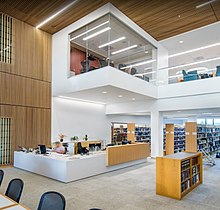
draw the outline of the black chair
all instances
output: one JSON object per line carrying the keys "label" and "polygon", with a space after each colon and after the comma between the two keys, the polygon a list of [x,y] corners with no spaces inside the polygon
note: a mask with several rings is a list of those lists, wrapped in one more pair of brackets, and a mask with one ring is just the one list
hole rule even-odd
{"label": "black chair", "polygon": [[23,190],[24,183],[21,179],[15,178],[17,179],[13,179],[9,182],[5,195],[12,199],[18,203],[19,203],[21,195]]}
{"label": "black chair", "polygon": [[[119,64],[118,67],[119,70],[124,71],[126,70],[122,67],[126,67],[126,65],[124,64]],[[121,68],[122,68],[122,69],[121,70]]]}
{"label": "black chair", "polygon": [[108,66],[108,64],[106,60],[107,59],[99,59],[100,67],[101,68],[107,66]]}
{"label": "black chair", "polygon": [[3,181],[4,175],[4,171],[0,169],[0,187],[2,182]]}
{"label": "black chair", "polygon": [[131,68],[130,74],[133,75],[135,75],[137,73],[137,69],[135,68]]}
{"label": "black chair", "polygon": [[81,142],[78,142],[77,145],[78,150],[78,154],[87,154],[89,152],[87,148],[86,147],[82,147]]}
{"label": "black chair", "polygon": [[85,61],[81,61],[82,69],[81,68],[81,73],[84,73],[89,71],[90,69],[90,60],[83,60]]}
{"label": "black chair", "polygon": [[66,203],[65,199],[63,195],[57,192],[51,191],[44,193],[41,197],[38,208],[37,210],[65,210]]}

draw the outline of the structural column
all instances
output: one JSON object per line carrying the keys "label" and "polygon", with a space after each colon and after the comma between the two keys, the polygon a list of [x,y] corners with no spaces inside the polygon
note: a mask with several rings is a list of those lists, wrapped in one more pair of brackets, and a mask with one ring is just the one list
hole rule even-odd
{"label": "structural column", "polygon": [[151,157],[163,156],[163,118],[162,113],[156,110],[152,110],[154,111],[151,111]]}

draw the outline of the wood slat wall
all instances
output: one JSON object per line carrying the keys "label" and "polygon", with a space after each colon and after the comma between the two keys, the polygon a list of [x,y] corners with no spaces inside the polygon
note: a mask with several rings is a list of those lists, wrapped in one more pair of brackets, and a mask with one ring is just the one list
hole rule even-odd
{"label": "wood slat wall", "polygon": [[[13,51],[12,64],[7,64],[0,61],[0,117],[8,117],[12,118],[11,138],[12,142],[12,151],[18,148],[19,145],[27,147],[35,147],[39,144],[50,144],[51,126],[51,58],[52,48],[51,46],[52,42],[51,35],[35,28],[25,23],[15,19],[13,19]],[[12,154],[12,161],[13,159],[13,152]]]}
{"label": "wood slat wall", "polygon": [[[209,5],[197,9],[196,6],[205,2],[202,0],[174,0],[170,1],[154,0],[98,0],[94,1],[88,0],[77,0],[71,7],[42,27],[42,29],[52,34],[64,28],[74,22],[87,15],[98,8],[109,2],[115,6],[136,23],[155,38],[155,39],[160,40],[174,36],[184,32],[192,30],[218,21],[220,20],[220,1],[217,1]],[[72,0],[52,0],[48,1],[24,0],[9,0],[2,2],[0,6],[3,12],[8,13],[12,16],[24,21],[34,26],[35,26],[70,3]]]}

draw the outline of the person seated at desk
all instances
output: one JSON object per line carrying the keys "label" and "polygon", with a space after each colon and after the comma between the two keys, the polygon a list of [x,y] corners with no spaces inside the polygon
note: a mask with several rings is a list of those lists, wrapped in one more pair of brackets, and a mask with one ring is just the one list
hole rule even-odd
{"label": "person seated at desk", "polygon": [[51,151],[61,154],[65,154],[65,147],[63,146],[62,145],[60,142],[55,142],[54,144],[55,146],[53,150]]}

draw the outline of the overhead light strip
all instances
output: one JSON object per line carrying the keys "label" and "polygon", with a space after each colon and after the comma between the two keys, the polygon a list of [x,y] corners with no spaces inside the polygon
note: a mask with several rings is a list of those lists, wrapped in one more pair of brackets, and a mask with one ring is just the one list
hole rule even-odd
{"label": "overhead light strip", "polygon": [[99,48],[100,48],[111,45],[112,44],[113,44],[125,39],[127,37],[122,37],[117,39],[116,39],[107,43],[100,45]]}
{"label": "overhead light strip", "polygon": [[160,68],[160,72],[162,70],[171,70],[184,67],[191,66],[192,65],[204,63],[217,60],[220,60],[220,57],[216,57],[214,58],[213,58],[201,61],[191,63],[187,64],[184,64],[172,67],[161,69]]}
{"label": "overhead light strip", "polygon": [[129,65],[130,66],[126,66],[119,69],[123,69],[135,67],[147,64],[152,63],[156,61],[155,59],[151,60],[150,60],[137,63]]}
{"label": "overhead light strip", "polygon": [[35,27],[38,28],[39,28],[45,24],[50,21],[54,18],[59,15],[71,6],[75,3],[76,3],[77,0],[75,0],[69,4],[62,9],[57,12],[42,22]]}
{"label": "overhead light strip", "polygon": [[205,46],[198,48],[194,48],[196,49],[189,50],[182,52],[167,56],[170,58],[175,57],[186,54],[202,50],[217,46],[220,46],[220,42],[218,43],[217,43]]}
{"label": "overhead light strip", "polygon": [[85,41],[94,37],[109,30],[112,28],[109,27],[107,27],[103,29],[88,36],[83,38],[84,42]]}
{"label": "overhead light strip", "polygon": [[105,21],[107,22],[104,22],[86,31],[70,39],[70,41],[71,41],[80,37],[98,28],[102,26],[107,24],[108,22],[109,24],[109,21]]}
{"label": "overhead light strip", "polygon": [[197,9],[205,6],[215,2],[217,0],[210,0],[206,2],[196,6]]}
{"label": "overhead light strip", "polygon": [[122,49],[117,51],[115,51],[111,53],[113,55],[126,51],[137,47],[139,45],[135,44],[137,45],[133,45]]}
{"label": "overhead light strip", "polygon": [[56,96],[59,98],[70,100],[78,101],[83,102],[97,104],[102,105],[106,105],[106,103],[99,102],[88,100],[87,100],[76,98],[64,96]]}

